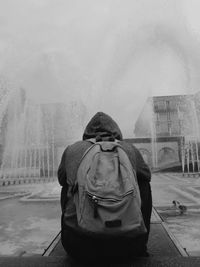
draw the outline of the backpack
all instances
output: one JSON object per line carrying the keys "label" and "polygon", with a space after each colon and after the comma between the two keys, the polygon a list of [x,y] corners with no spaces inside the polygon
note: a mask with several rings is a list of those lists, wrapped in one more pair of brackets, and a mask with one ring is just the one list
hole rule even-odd
{"label": "backpack", "polygon": [[98,142],[90,140],[93,144],[84,154],[81,160],[81,162],[77,171],[77,179],[73,188],[73,197],[76,211],[78,227],[87,232],[108,235],[136,236],[147,232],[141,211],[141,202],[139,188],[137,182],[136,173],[126,153],[118,141],[102,141]]}

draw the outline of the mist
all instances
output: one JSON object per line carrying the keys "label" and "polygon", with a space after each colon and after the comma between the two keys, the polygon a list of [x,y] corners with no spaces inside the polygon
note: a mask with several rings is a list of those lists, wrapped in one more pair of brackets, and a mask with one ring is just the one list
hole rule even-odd
{"label": "mist", "polygon": [[47,0],[17,0],[9,0],[5,2],[1,0],[0,19],[0,75],[11,81],[15,87],[22,87],[26,89],[29,97],[37,103],[63,102],[68,103],[74,100],[84,104],[87,108],[87,120],[97,111],[103,111],[111,115],[118,123],[125,137],[132,137],[135,122],[142,109],[145,102],[150,95],[168,95],[193,93],[199,90],[200,74],[200,45],[199,41],[200,23],[198,16],[199,5],[198,1],[183,1],[173,0],[169,1],[151,0],[147,1],[143,0],[138,1],[128,0],[124,1],[116,0]]}

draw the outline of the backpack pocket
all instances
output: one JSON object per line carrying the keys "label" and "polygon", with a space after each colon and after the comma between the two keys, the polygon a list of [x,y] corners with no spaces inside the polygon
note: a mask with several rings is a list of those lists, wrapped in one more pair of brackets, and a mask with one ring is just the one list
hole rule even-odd
{"label": "backpack pocket", "polygon": [[79,226],[83,229],[93,232],[98,233],[113,235],[117,235],[126,233],[130,235],[130,234],[137,235],[141,233],[144,233],[145,229],[142,224],[143,220],[135,215],[134,209],[138,207],[133,207],[133,203],[136,203],[131,199],[136,197],[133,190],[132,190],[119,198],[106,198],[99,196],[94,195],[89,192],[85,192],[85,198],[83,208],[80,212],[80,216],[78,222]]}

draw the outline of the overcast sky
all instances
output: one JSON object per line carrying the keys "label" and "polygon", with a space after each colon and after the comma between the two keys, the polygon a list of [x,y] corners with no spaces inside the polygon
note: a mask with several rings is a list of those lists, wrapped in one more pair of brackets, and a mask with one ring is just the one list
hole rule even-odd
{"label": "overcast sky", "polygon": [[82,101],[87,107],[89,116],[100,110],[108,113],[116,119],[126,136],[132,136],[134,123],[147,97],[153,95],[166,95],[192,93],[199,90],[200,78],[200,0],[195,0],[75,0],[0,0],[0,74],[18,87],[25,87],[31,98],[38,102],[68,102],[73,100]]}

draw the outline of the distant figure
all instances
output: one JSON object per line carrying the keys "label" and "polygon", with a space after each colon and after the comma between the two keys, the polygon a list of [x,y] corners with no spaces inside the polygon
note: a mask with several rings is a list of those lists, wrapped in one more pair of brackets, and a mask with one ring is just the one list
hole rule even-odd
{"label": "distant figure", "polygon": [[179,210],[181,215],[185,213],[187,211],[187,207],[184,205],[180,204],[180,202],[176,200],[173,200],[172,202],[175,208]]}
{"label": "distant figure", "polygon": [[67,253],[73,258],[79,261],[93,262],[121,262],[130,261],[133,257],[144,256],[148,256],[147,249],[147,245],[150,228],[150,222],[152,207],[152,200],[150,183],[151,175],[149,168],[144,161],[139,151],[131,144],[124,141],[120,130],[116,122],[109,116],[102,112],[98,112],[89,122],[83,134],[83,140],[75,143],[67,147],[64,151],[58,171],[58,178],[59,182],[62,187],[61,196],[61,206],[62,210],[61,227],[61,238],[62,244]]}

